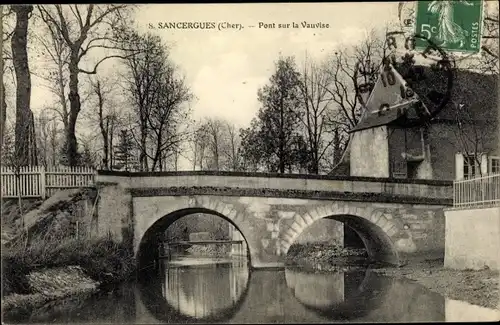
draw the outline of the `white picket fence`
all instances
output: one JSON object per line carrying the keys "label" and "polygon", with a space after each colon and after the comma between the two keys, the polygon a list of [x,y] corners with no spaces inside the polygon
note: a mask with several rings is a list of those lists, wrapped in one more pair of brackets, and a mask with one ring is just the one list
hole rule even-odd
{"label": "white picket fence", "polygon": [[87,167],[79,167],[57,166],[50,167],[38,166],[28,166],[22,167],[16,172],[16,168],[2,166],[0,170],[1,192],[3,198],[18,198],[18,188],[21,193],[21,198],[40,198],[44,199],[52,195],[59,190],[75,188],[92,186],[94,183],[96,172],[93,168]]}

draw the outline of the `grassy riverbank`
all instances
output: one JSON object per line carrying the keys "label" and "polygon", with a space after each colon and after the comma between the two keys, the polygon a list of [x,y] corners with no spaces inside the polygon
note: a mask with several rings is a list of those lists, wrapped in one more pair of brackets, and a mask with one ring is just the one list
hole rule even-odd
{"label": "grassy riverbank", "polygon": [[6,250],[2,252],[3,279],[2,284],[2,308],[4,312],[27,312],[48,302],[74,295],[86,294],[97,291],[99,288],[108,287],[126,280],[134,273],[134,260],[130,252],[120,245],[107,238],[93,240],[89,239],[77,239],[68,238],[60,240],[53,239],[49,240],[34,239],[26,246],[20,242]]}
{"label": "grassy riverbank", "polygon": [[443,259],[431,259],[433,260],[413,261],[400,268],[380,268],[373,271],[390,276],[404,277],[417,282],[432,291],[443,295],[451,299],[466,301],[472,304],[494,309],[499,307],[499,272],[494,270],[487,269],[481,270],[454,270],[444,268]]}
{"label": "grassy riverbank", "polygon": [[295,244],[291,246],[287,254],[285,262],[287,266],[296,266],[308,269],[311,269],[323,271],[339,271],[346,270],[353,267],[364,266],[369,264],[368,256],[365,249],[349,248],[344,248],[336,244],[324,243],[312,243],[310,244]]}

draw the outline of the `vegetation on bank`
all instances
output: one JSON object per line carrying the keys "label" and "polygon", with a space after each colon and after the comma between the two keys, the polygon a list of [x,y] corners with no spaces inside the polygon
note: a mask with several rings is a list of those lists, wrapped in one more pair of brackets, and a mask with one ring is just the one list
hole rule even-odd
{"label": "vegetation on bank", "polygon": [[[30,282],[28,276],[33,273],[58,268],[66,268],[72,266],[81,267],[86,276],[104,286],[122,282],[132,274],[135,268],[135,261],[131,251],[126,247],[113,241],[111,236],[106,236],[99,238],[91,238],[90,227],[93,212],[85,208],[86,205],[92,207],[95,201],[95,190],[90,189],[63,190],[44,201],[31,204],[24,209],[15,209],[13,203],[5,202],[2,213],[3,225],[10,229],[9,239],[2,243],[2,267],[3,271],[2,292],[3,297],[11,294],[30,295],[35,291]],[[56,287],[64,286],[56,283]]]}
{"label": "vegetation on bank", "polygon": [[332,271],[347,268],[366,265],[370,263],[367,252],[364,248],[345,248],[340,245],[326,242],[318,242],[320,243],[293,244],[288,251],[285,262],[287,266],[293,266],[308,267],[317,270]]}
{"label": "vegetation on bank", "polygon": [[440,258],[437,259],[433,258],[420,261],[415,261],[399,268],[381,268],[374,271],[384,275],[394,277],[403,277],[416,282],[434,292],[438,293],[451,299],[465,301],[472,304],[492,309],[499,308],[499,271],[487,268],[480,270],[459,270],[449,269],[444,267],[444,259]]}
{"label": "vegetation on bank", "polygon": [[68,238],[61,240],[56,238],[48,239],[36,238],[26,245],[21,242],[17,243],[4,252],[2,256],[3,277],[2,286],[4,296],[14,293],[21,294],[29,294],[33,292],[27,277],[31,272],[46,269],[69,266],[80,266],[90,278],[100,283],[101,287],[121,282],[127,279],[132,275],[135,268],[135,263],[131,252],[122,245],[115,242],[110,238],[94,239],[84,239]]}

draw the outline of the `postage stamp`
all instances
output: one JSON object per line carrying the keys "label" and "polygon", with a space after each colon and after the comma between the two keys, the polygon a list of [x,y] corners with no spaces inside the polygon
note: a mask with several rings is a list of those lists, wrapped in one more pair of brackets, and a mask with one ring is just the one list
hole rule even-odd
{"label": "postage stamp", "polygon": [[[457,52],[472,53],[479,53],[481,46],[481,42],[483,15],[483,1],[468,1],[460,0],[458,1],[418,1],[416,5],[416,12],[415,33],[421,34],[426,38],[431,40],[445,50]],[[427,46],[424,40],[418,39],[415,44],[417,48],[426,48]]]}

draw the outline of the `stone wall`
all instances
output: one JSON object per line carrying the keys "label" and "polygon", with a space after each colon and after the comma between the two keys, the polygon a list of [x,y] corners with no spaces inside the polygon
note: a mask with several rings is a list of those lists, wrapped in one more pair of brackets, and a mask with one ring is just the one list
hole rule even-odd
{"label": "stone wall", "polygon": [[489,208],[464,209],[460,210],[445,210],[446,226],[445,249],[445,267],[456,269],[480,269],[487,267],[494,269],[500,269],[500,207],[493,207]]}
{"label": "stone wall", "polygon": [[325,218],[318,220],[305,229],[297,238],[294,243],[301,244],[305,244],[325,242],[336,244],[342,246],[344,241],[344,227],[343,223],[335,220]]}
{"label": "stone wall", "polygon": [[98,201],[97,220],[93,235],[100,237],[111,235],[116,240],[120,242],[125,241],[133,242],[133,237],[134,221],[132,217],[132,197],[129,190],[118,184],[117,185],[103,186],[99,187],[98,192],[99,197]]}
{"label": "stone wall", "polygon": [[218,216],[202,214],[193,214],[178,220],[169,227],[166,233],[168,241],[169,240],[179,239],[183,237],[183,233],[186,228],[188,233],[209,232],[213,234],[215,239],[229,239],[229,226],[226,220]]}

